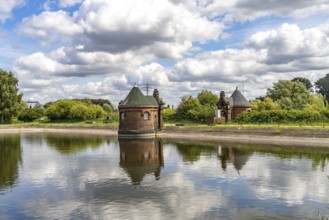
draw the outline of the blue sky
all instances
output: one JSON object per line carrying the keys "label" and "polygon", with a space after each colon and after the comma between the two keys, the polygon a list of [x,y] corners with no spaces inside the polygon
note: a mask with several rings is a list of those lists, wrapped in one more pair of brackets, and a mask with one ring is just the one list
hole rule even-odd
{"label": "blue sky", "polygon": [[278,79],[291,79],[298,76],[307,77],[313,82],[322,77],[329,72],[329,0],[313,0],[288,1],[283,0],[267,1],[256,0],[251,2],[243,0],[234,0],[225,2],[217,0],[146,0],[142,1],[124,0],[120,1],[110,0],[50,0],[46,1],[16,0],[8,1],[0,0],[0,68],[13,72],[19,79],[19,86],[25,100],[36,100],[44,103],[63,98],[107,98],[115,105],[123,99],[136,82],[141,88],[148,82],[158,89],[165,102],[171,105],[177,105],[181,97],[187,95],[196,96],[203,88],[219,94],[223,89],[229,96],[237,86],[242,90],[247,98],[251,99],[266,94],[266,88],[270,88]]}

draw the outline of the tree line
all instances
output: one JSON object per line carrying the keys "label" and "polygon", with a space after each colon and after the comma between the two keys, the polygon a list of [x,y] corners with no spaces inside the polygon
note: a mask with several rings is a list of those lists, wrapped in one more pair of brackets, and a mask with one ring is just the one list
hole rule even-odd
{"label": "tree line", "polygon": [[[250,101],[253,111],[241,114],[236,118],[236,122],[241,123],[252,123],[291,122],[308,121],[306,122],[329,121],[329,115],[328,105],[329,99],[329,73],[325,76],[317,80],[314,85],[306,78],[298,77],[291,80],[279,80],[273,84],[273,88],[268,88],[265,95],[254,99]],[[13,73],[4,71],[0,69],[0,123],[9,123],[16,119],[20,121],[27,122],[33,121],[41,118],[52,121],[75,121],[105,119],[108,121],[113,120],[118,121],[118,115],[115,111],[112,104],[108,100],[100,99],[65,99],[47,103],[43,107],[40,105],[30,108],[22,100],[22,95],[18,89],[18,80]],[[203,90],[198,93],[197,97],[189,96],[182,97],[178,106],[176,109],[168,107],[164,109],[163,117],[165,121],[171,121],[175,122],[182,121],[205,122],[207,118],[213,117],[219,97],[210,91]]]}
{"label": "tree line", "polygon": [[15,119],[24,122],[31,122],[39,119],[43,119],[43,121],[76,121],[91,120],[104,119],[108,121],[115,120],[117,117],[113,106],[109,100],[101,99],[75,99],[67,100],[69,99],[58,100],[54,102],[49,102],[42,106],[38,104],[30,108],[22,99],[22,95],[18,89],[18,80],[13,73],[4,71],[0,69],[0,123],[10,123]]}
{"label": "tree line", "polygon": [[[329,73],[325,77],[321,78],[315,82],[314,87],[308,78],[298,77],[291,80],[279,80],[273,84],[273,88],[268,88],[265,95],[254,99],[250,101],[253,111],[240,114],[235,120],[235,122],[242,123],[275,123],[318,122],[329,122],[329,109],[328,105],[329,99]],[[207,90],[203,90],[198,93],[197,97],[189,96],[182,97],[177,109],[172,109],[168,108],[164,110],[164,119],[168,121],[188,121],[203,122],[210,117],[214,117],[214,110],[217,109],[218,96]]]}

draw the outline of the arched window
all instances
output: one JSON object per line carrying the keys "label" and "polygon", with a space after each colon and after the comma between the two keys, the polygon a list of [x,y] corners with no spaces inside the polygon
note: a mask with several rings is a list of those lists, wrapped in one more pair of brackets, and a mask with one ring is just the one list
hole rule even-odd
{"label": "arched window", "polygon": [[144,112],[143,117],[144,120],[149,120],[150,116],[149,112]]}
{"label": "arched window", "polygon": [[120,119],[123,120],[125,119],[125,114],[126,113],[122,112],[120,114]]}

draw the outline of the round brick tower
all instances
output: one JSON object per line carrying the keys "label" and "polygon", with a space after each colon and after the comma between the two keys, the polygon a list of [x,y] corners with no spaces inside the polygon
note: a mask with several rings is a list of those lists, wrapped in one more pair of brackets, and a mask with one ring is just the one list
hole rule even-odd
{"label": "round brick tower", "polygon": [[124,100],[120,102],[118,107],[119,111],[119,132],[118,130],[119,137],[149,136],[153,136],[156,132],[160,130],[162,126],[162,102],[160,102],[159,98],[152,96],[145,96],[136,85],[135,85]]}

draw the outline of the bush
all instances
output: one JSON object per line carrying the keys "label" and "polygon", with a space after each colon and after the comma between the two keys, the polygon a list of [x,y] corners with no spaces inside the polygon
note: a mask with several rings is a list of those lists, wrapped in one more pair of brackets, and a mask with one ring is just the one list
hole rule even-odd
{"label": "bush", "polygon": [[31,122],[42,117],[44,114],[44,113],[43,109],[39,108],[26,108],[22,110],[18,116],[18,120],[26,122]]}
{"label": "bush", "polygon": [[241,123],[287,123],[316,122],[323,122],[323,120],[327,120],[329,117],[329,112],[328,110],[319,112],[317,111],[295,110],[273,110],[269,111],[255,111],[243,113],[237,116],[235,120],[236,122]]}
{"label": "bush", "polygon": [[105,117],[106,113],[101,106],[85,102],[74,100],[60,100],[50,104],[46,110],[46,115],[51,121],[58,120],[91,120],[98,119],[104,117]]}

